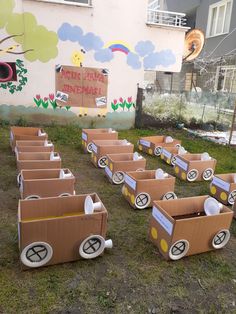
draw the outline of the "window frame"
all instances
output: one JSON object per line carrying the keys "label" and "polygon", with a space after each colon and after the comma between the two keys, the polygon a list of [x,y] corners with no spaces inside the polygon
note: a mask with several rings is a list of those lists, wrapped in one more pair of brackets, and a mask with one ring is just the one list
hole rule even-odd
{"label": "window frame", "polygon": [[[229,33],[231,21],[233,4],[233,0],[223,0],[212,4],[209,6],[208,15],[207,25],[206,38],[209,38],[218,36],[222,35],[227,34]],[[224,13],[224,17],[222,25],[222,32],[220,33],[216,33],[217,25],[218,27],[219,10],[221,6],[224,6],[225,8]],[[229,24],[228,28],[225,32],[224,29],[225,23],[227,18],[226,16],[226,12],[227,4],[229,3],[231,4],[229,13],[229,17],[228,17],[230,21]],[[213,34],[210,34],[210,32],[212,24],[213,12],[216,7],[216,21]]]}
{"label": "window frame", "polygon": [[[236,65],[228,65],[226,66],[217,66],[215,82],[215,91],[220,91],[226,93],[226,92],[231,93],[235,93],[232,90],[234,81],[236,78]],[[230,90],[226,90],[225,87],[225,85],[227,77],[227,71],[231,71],[229,70],[233,70],[233,75],[232,73],[231,81]],[[223,81],[223,86],[221,90],[218,89],[219,75],[222,70],[226,71],[225,72],[224,78]]]}
{"label": "window frame", "polygon": [[80,2],[78,1],[80,0],[77,0],[78,2],[63,0],[32,0],[30,1],[44,2],[49,3],[60,4],[76,6],[88,8],[94,7],[92,5],[92,0],[88,0],[88,4]]}

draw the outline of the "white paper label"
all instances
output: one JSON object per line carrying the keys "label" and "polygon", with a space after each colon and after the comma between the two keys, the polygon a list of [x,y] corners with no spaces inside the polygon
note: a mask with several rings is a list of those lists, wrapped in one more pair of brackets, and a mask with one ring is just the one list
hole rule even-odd
{"label": "white paper label", "polygon": [[212,184],[219,187],[224,190],[229,192],[230,188],[230,183],[227,182],[219,178],[214,176],[212,182]]}
{"label": "white paper label", "polygon": [[149,147],[151,146],[151,143],[148,141],[144,140],[140,139],[142,140],[139,140],[139,143],[144,146]]}
{"label": "white paper label", "polygon": [[177,157],[176,156],[175,167],[176,165],[180,167],[186,171],[187,171],[188,167],[188,164]]}
{"label": "white paper label", "polygon": [[92,144],[92,151],[96,153],[97,153],[97,147],[93,142]]}
{"label": "white paper label", "polygon": [[125,176],[125,183],[129,186],[134,190],[136,189],[136,181],[131,178],[130,176],[126,175]]}
{"label": "white paper label", "polygon": [[82,133],[82,139],[85,141],[87,141],[87,136],[83,131]]}
{"label": "white paper label", "polygon": [[166,230],[169,235],[172,235],[173,225],[155,206],[154,205],[152,212],[152,215],[157,222]]}
{"label": "white paper label", "polygon": [[111,178],[112,178],[112,173],[108,166],[106,166],[105,169],[106,174]]}
{"label": "white paper label", "polygon": [[167,159],[171,159],[172,154],[168,151],[165,149],[164,150],[163,148],[162,153]]}

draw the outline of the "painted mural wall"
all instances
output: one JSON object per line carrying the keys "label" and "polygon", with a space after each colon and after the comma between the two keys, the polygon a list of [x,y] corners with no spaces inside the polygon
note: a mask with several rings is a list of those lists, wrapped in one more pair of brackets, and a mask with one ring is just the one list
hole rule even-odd
{"label": "painted mural wall", "polygon": [[[54,121],[61,123],[75,122],[85,127],[96,126],[123,128],[130,128],[134,122],[137,84],[142,85],[144,78],[144,70],[150,70],[179,72],[181,68],[183,47],[185,34],[184,30],[150,27],[146,25],[146,19],[147,1],[105,0],[93,0],[93,7],[85,7],[31,0],[0,0],[0,73],[1,71],[1,62],[7,62],[12,69],[13,75],[11,81],[0,81],[0,118],[13,121],[20,117],[30,121],[36,121],[40,123]],[[70,66],[76,74],[76,67],[95,68],[108,77],[107,94],[105,98],[106,102],[104,106],[92,106],[80,105],[81,93],[86,93],[89,98],[95,89],[77,88],[78,104],[70,106],[56,101],[56,84],[55,79],[57,71],[63,67]],[[99,76],[91,75],[88,79],[91,85],[98,84]]]}

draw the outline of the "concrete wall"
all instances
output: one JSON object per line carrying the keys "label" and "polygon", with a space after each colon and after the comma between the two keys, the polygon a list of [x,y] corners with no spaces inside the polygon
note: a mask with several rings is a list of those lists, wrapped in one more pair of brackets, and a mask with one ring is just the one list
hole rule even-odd
{"label": "concrete wall", "polygon": [[[89,117],[107,117],[102,120],[97,119],[90,122],[96,125],[113,125],[114,121],[119,127],[123,128],[132,126],[134,121],[134,106],[124,110],[121,106],[114,110],[114,103],[120,103],[124,102],[135,103],[137,84],[142,84],[144,79],[144,70],[180,72],[181,66],[185,32],[181,29],[150,27],[146,25],[147,1],[105,0],[93,0],[93,7],[85,7],[39,1],[25,0],[0,0],[0,38],[23,33],[23,36],[13,37],[4,42],[4,47],[12,46],[16,52],[33,49],[23,54],[11,54],[7,52],[0,54],[0,61],[9,62],[14,62],[19,59],[25,81],[8,83],[0,84],[0,94],[1,104],[5,104],[10,107],[0,108],[0,115],[14,119],[18,117],[20,112],[28,119],[35,119],[34,114],[38,114],[37,121],[51,121],[55,115],[61,121],[78,121],[81,125],[90,123]],[[109,77],[107,101],[107,110],[92,109],[73,107],[66,109],[53,108],[53,94],[55,94],[55,65],[59,64],[66,65],[80,66],[80,62],[85,67],[105,68],[109,69]],[[24,105],[23,110],[14,111],[14,107]],[[86,110],[85,123],[80,117]],[[39,95],[42,100],[41,106],[37,102]],[[52,118],[46,117],[47,112]],[[16,87],[12,89],[12,85]],[[27,112],[26,108],[30,108]]]}

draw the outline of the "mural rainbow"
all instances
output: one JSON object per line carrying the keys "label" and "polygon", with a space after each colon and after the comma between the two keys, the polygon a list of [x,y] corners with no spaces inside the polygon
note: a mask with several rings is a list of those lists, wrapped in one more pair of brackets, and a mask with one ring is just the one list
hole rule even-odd
{"label": "mural rainbow", "polygon": [[112,41],[114,42],[110,42],[104,46],[106,47],[104,48],[108,48],[113,52],[122,52],[127,55],[128,55],[128,53],[132,51],[132,50],[127,43],[126,43],[122,41]]}

